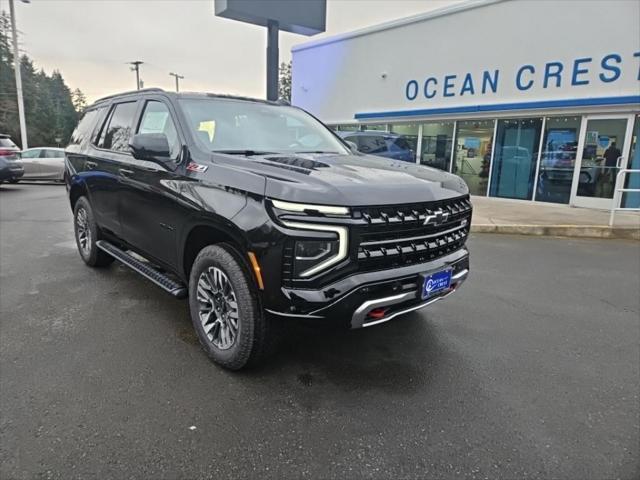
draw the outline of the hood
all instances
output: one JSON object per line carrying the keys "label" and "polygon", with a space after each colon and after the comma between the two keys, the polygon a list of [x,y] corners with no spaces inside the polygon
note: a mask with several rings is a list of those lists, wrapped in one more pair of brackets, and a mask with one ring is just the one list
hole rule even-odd
{"label": "hood", "polygon": [[[348,206],[381,205],[426,202],[457,197],[468,193],[468,189],[464,181],[455,175],[422,165],[367,155],[301,154],[275,154],[260,156],[233,156],[233,166],[266,177],[266,196],[291,202]],[[228,156],[216,155],[216,161]]]}

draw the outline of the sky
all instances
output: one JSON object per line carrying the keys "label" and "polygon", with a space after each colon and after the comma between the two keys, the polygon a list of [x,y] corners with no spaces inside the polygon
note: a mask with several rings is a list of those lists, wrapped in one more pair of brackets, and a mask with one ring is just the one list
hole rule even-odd
{"label": "sky", "polygon": [[[175,89],[175,81],[168,72],[175,72],[185,76],[179,88],[183,91],[205,91],[249,96],[261,98],[265,97],[265,70],[266,28],[214,16],[214,0],[32,0],[29,5],[15,0],[17,24],[21,34],[19,42],[22,50],[32,58],[38,68],[43,68],[48,73],[58,69],[71,89],[80,88],[90,101],[114,93],[135,89],[135,75],[126,63],[137,59],[146,62],[140,68],[145,87],[160,87],[169,90]],[[309,37],[284,32],[280,33],[280,61],[290,60],[293,45],[421,13],[455,3],[460,0],[327,0],[327,29],[325,33]],[[0,0],[0,10],[9,10],[8,0]],[[297,6],[304,0],[291,0],[293,6]]]}

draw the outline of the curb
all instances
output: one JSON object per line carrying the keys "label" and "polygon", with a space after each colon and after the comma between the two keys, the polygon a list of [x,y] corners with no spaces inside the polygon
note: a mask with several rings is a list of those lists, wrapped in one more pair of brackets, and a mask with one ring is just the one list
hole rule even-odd
{"label": "curb", "polygon": [[585,238],[631,239],[640,241],[640,228],[628,227],[612,227],[600,225],[530,225],[508,224],[472,224],[471,229],[471,233],[490,233],[520,235],[543,236],[551,236]]}

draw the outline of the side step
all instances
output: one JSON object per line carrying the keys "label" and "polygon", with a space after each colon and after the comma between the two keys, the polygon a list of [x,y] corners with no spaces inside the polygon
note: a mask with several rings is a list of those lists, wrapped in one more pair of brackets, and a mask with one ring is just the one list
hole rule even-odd
{"label": "side step", "polygon": [[183,284],[176,281],[164,274],[160,272],[147,263],[137,259],[123,250],[104,240],[100,240],[96,242],[97,247],[115,258],[125,265],[148,279],[175,297],[184,299],[187,295],[187,289]]}

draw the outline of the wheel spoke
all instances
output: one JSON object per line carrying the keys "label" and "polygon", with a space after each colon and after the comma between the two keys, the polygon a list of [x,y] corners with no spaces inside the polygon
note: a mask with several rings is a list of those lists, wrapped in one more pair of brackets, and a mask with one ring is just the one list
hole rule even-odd
{"label": "wheel spoke", "polygon": [[211,339],[214,343],[214,345],[217,340],[219,342],[221,326],[221,322],[217,321],[213,323],[213,327],[211,333]]}
{"label": "wheel spoke", "polygon": [[233,286],[224,271],[217,267],[211,266],[201,273],[198,280],[196,297],[199,303],[199,316],[203,329],[209,340],[215,347],[224,350],[232,347],[236,340],[239,327],[239,316],[237,299]]}
{"label": "wheel spoke", "polygon": [[206,304],[211,305],[212,303],[211,297],[209,292],[204,285],[205,282],[201,280],[201,281],[198,282],[197,291],[197,297],[199,301]]}

